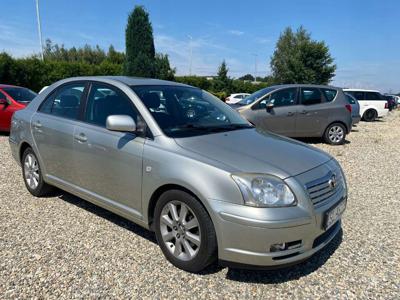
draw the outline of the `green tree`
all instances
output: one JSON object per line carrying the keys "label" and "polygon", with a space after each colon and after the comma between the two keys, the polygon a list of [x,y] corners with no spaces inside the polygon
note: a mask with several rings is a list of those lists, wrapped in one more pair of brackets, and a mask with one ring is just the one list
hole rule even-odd
{"label": "green tree", "polygon": [[176,70],[175,68],[171,68],[169,60],[168,55],[159,53],[157,53],[155,57],[155,62],[156,78],[166,80],[174,80],[174,77]]}
{"label": "green tree", "polygon": [[311,39],[311,35],[302,26],[294,33],[290,27],[286,28],[277,41],[276,48],[271,59],[271,67],[274,80],[278,83],[303,83],[328,84],[335,75],[336,66],[333,59],[330,54],[328,46],[322,41],[316,41]]}
{"label": "green tree", "polygon": [[212,91],[214,92],[223,93],[223,95],[219,98],[223,98],[230,94],[232,89],[232,80],[228,75],[229,70],[225,61],[224,59],[218,69],[217,76],[212,82]]}
{"label": "green tree", "polygon": [[247,74],[243,76],[238,78],[239,80],[254,81],[254,76],[250,74]]}
{"label": "green tree", "polygon": [[135,76],[148,77],[152,78],[155,77],[155,51],[152,26],[149,20],[149,15],[142,6],[136,6],[132,13],[129,15],[125,35],[126,33],[126,52],[124,69],[124,73],[129,76]]}

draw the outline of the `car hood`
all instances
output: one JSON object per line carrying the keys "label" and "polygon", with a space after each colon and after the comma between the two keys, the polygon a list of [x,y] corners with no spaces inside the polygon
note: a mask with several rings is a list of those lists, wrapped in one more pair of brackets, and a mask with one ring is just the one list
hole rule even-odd
{"label": "car hood", "polygon": [[283,179],[300,174],[316,167],[329,161],[332,157],[326,153],[313,147],[297,141],[257,129],[243,129],[227,132],[210,134],[192,137],[180,138],[175,139],[177,144],[183,148],[228,166],[236,172],[257,173],[263,173],[275,175]]}

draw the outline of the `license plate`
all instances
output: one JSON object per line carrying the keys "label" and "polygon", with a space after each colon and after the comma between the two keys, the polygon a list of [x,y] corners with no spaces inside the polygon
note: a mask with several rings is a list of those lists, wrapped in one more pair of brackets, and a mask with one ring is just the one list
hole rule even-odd
{"label": "license plate", "polygon": [[325,213],[324,229],[326,230],[328,229],[338,221],[342,215],[346,207],[346,199],[344,199],[335,206]]}

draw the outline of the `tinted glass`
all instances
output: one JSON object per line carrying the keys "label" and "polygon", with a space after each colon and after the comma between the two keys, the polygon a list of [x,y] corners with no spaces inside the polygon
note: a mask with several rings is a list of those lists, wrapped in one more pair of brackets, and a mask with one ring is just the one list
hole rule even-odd
{"label": "tinted glass", "polygon": [[15,100],[15,101],[24,103],[29,102],[31,102],[37,95],[36,93],[26,88],[14,87],[4,87],[3,89],[9,96]]}
{"label": "tinted glass", "polygon": [[107,85],[99,84],[93,84],[90,90],[87,103],[85,114],[85,121],[89,123],[103,127],[106,127],[106,120],[108,116],[113,115],[127,115],[131,116],[134,121],[138,124],[138,113],[131,100],[122,92],[118,89]]}
{"label": "tinted glass", "polygon": [[365,100],[365,97],[364,92],[360,91],[350,91],[347,93],[349,93],[358,100]]}
{"label": "tinted glass", "polygon": [[272,91],[276,89],[276,87],[269,87],[257,91],[238,102],[239,105],[247,105],[252,103],[261,98]]}
{"label": "tinted glass", "polygon": [[290,88],[288,89],[284,89],[271,94],[270,98],[269,99],[269,103],[273,104],[275,108],[276,107],[293,105],[295,104],[297,89],[295,88]]}
{"label": "tinted glass", "polygon": [[70,84],[62,87],[48,97],[39,108],[40,112],[48,113],[53,115],[62,117],[70,119],[78,119],[79,113],[79,109],[81,100],[85,86],[84,82],[77,84]]}
{"label": "tinted glass", "polygon": [[322,96],[320,90],[316,88],[302,88],[301,91],[301,103],[305,105],[309,105],[318,104],[322,102]]}
{"label": "tinted glass", "polygon": [[375,92],[366,92],[365,95],[366,100],[383,100],[381,95],[379,93]]}
{"label": "tinted glass", "polygon": [[333,101],[337,94],[337,90],[331,89],[322,89],[323,92],[327,101],[329,102]]}
{"label": "tinted glass", "polygon": [[173,137],[181,137],[212,133],[222,131],[235,130],[252,127],[236,112],[220,100],[209,93],[197,88],[176,86],[133,86],[132,88],[150,112],[159,126],[166,135]]}
{"label": "tinted glass", "polygon": [[349,104],[354,104],[356,103],[354,97],[347,93],[345,95],[347,100]]}

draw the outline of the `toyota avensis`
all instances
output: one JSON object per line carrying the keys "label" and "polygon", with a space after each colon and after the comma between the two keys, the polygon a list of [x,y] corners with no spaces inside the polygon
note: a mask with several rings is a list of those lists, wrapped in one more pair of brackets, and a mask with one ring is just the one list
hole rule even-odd
{"label": "toyota avensis", "polygon": [[203,90],[186,85],[161,80],[123,77],[82,77],[63,80],[52,85],[36,97],[26,109],[16,112],[13,116],[10,140],[13,156],[21,164],[24,181],[29,192],[35,196],[43,196],[55,186],[109,210],[155,232],[161,250],[173,265],[191,272],[198,272],[217,259],[228,265],[272,267],[295,263],[305,259],[328,244],[341,229],[341,216],[346,207],[347,189],[344,175],[337,161],[327,154],[300,142],[256,129],[226,104]]}

